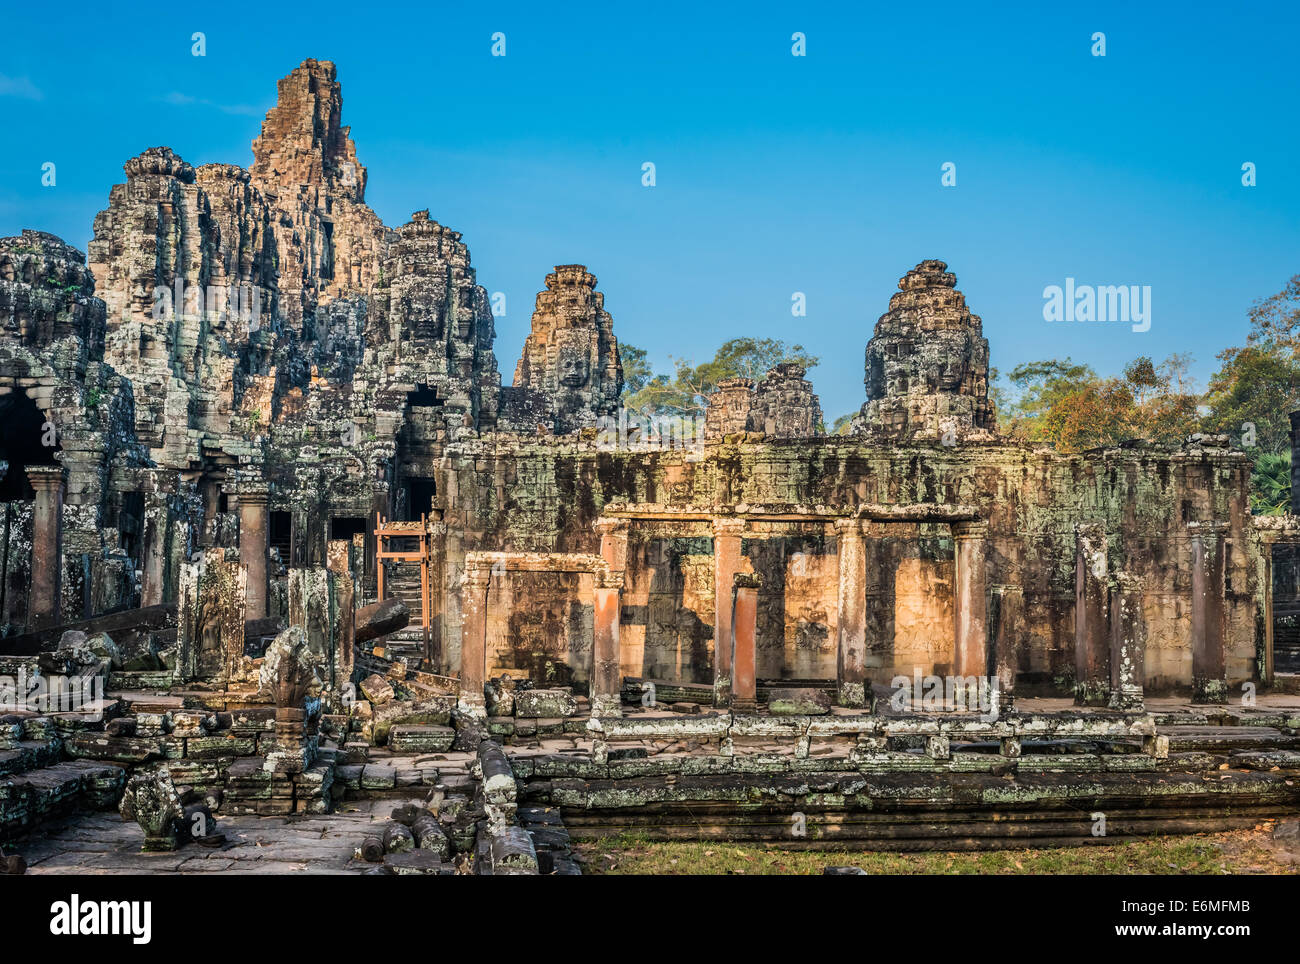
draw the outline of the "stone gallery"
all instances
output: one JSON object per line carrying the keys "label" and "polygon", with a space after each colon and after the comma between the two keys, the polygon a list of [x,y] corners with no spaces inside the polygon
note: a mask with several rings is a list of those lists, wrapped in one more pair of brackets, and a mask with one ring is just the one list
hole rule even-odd
{"label": "stone gallery", "polygon": [[[531,329],[507,387],[494,354],[494,314],[461,234],[421,210],[390,228],[372,211],[333,63],[308,59],[283,79],[247,166],[190,163],[166,146],[143,150],[109,191],[86,254],[37,229],[0,242],[0,484],[5,517],[0,595],[0,838],[12,867],[83,869],[36,831],[62,820],[111,821],[143,851],[100,869],[242,869],[222,827],[290,813],[325,816],[351,835],[340,865],[399,873],[578,873],[569,836],[624,830],[813,846],[970,849],[1085,839],[1095,809],[1128,834],[1239,827],[1300,808],[1300,711],[1269,700],[1294,679],[1274,664],[1273,556],[1300,542],[1300,514],[1256,518],[1248,507],[1249,459],[1223,436],[1193,436],[1177,448],[1139,441],[1071,456],[1001,435],[989,391],[990,341],[945,262],[902,257],[898,285],[865,345],[865,398],[848,434],[824,435],[818,396],[799,364],[720,383],[698,428],[668,438],[623,410],[616,292],[598,286],[599,263],[540,266]],[[391,820],[365,824],[339,811],[348,800],[395,802]]]}

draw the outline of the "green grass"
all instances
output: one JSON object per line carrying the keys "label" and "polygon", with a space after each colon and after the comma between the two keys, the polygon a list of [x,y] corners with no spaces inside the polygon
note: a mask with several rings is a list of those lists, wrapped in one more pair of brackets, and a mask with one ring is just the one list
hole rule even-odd
{"label": "green grass", "polygon": [[805,851],[776,849],[764,844],[749,845],[724,842],[658,842],[629,833],[575,844],[575,849],[587,862],[582,866],[585,874],[676,874],[699,875],[728,874],[820,874],[827,865],[854,865],[874,874],[1104,874],[1218,874],[1234,872],[1233,862],[1221,849],[1213,836],[1150,837],[1110,845],[963,853],[959,852],[901,853],[854,851]]}

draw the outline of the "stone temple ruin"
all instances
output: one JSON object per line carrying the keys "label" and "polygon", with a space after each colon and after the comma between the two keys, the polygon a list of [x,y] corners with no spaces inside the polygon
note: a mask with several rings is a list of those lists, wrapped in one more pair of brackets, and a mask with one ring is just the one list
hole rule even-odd
{"label": "stone temple ruin", "polygon": [[[1300,708],[1275,698],[1296,680],[1295,594],[1273,571],[1293,573],[1300,514],[1258,519],[1248,511],[1249,459],[1221,437],[1195,436],[1176,448],[1137,441],[1073,456],[999,435],[989,391],[989,342],[943,261],[926,260],[906,272],[866,347],[865,401],[849,435],[822,435],[819,400],[798,364],[718,385],[697,444],[644,451],[598,431],[618,416],[623,377],[612,315],[586,266],[562,264],[546,275],[512,385],[501,385],[491,305],[460,234],[420,211],[394,230],[365,205],[366,173],[351,139],[333,64],[309,59],[282,80],[247,167],[190,164],[164,146],[128,160],[85,254],[38,230],[0,240],[0,473],[5,531],[0,608],[0,842],[20,849],[33,828],[86,811],[121,809],[149,852],[222,845],[220,826],[273,814],[332,814],[344,798],[398,802],[391,824],[355,828],[357,853],[395,872],[575,873],[568,835],[634,827],[651,834],[918,848],[1062,842],[1089,835],[1088,810],[1104,807],[1129,834],[1243,825],[1300,807]],[[933,829],[957,821],[969,829],[959,840]],[[806,836],[790,836],[794,812],[807,816]],[[1209,789],[1201,774],[1231,764]]]}

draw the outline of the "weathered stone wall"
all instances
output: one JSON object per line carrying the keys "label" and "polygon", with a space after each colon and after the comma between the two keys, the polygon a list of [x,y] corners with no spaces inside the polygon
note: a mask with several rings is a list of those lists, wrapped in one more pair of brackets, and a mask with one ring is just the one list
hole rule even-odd
{"label": "weathered stone wall", "polygon": [[[1229,553],[1225,613],[1229,679],[1251,677],[1256,656],[1255,567],[1245,499],[1248,459],[1230,449],[1196,445],[1174,450],[1147,446],[1070,456],[1012,443],[881,445],[838,437],[787,443],[709,444],[704,454],[602,452],[579,440],[513,438],[500,433],[451,446],[441,477],[441,503],[449,529],[462,535],[448,542],[444,652],[453,667],[459,655],[458,560],[473,548],[597,552],[599,540],[590,525],[610,501],[655,502],[681,506],[752,504],[853,505],[936,502],[977,506],[989,520],[987,584],[1022,586],[1026,606],[1020,673],[1065,687],[1073,677],[1075,523],[1100,522],[1108,532],[1109,568],[1142,575],[1148,633],[1147,682],[1154,690],[1190,682],[1190,552],[1186,522],[1215,519],[1228,522]],[[708,676],[713,619],[711,537],[707,524],[632,523],[622,637],[624,673],[703,682]],[[868,538],[870,668],[874,677],[948,670],[952,659],[952,539],[945,526],[888,523]],[[834,534],[808,531],[824,527],[763,524],[742,543],[748,566],[762,574],[759,673],[764,676],[833,677],[837,579]]]}
{"label": "weathered stone wall", "polygon": [[137,535],[134,519],[122,520],[115,476],[146,461],[134,434],[134,397],[131,385],[104,361],[106,316],[105,302],[94,296],[94,279],[81,252],[49,234],[25,230],[21,236],[0,239],[0,457],[7,471],[1,476],[10,530],[4,606],[8,628],[18,630],[27,619],[26,598],[31,577],[30,505],[34,494],[24,471],[29,467],[62,465],[64,472],[59,620],[72,620],[137,600],[139,588],[135,570],[141,559],[137,541],[131,559],[124,550]]}

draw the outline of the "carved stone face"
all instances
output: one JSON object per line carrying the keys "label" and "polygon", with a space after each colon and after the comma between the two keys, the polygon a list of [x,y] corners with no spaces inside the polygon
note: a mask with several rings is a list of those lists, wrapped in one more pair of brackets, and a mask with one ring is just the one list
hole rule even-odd
{"label": "carved stone face", "polygon": [[405,320],[405,326],[408,331],[415,332],[422,336],[437,339],[442,338],[441,307],[436,292],[427,287],[422,286],[409,291],[404,295],[401,307]]}
{"label": "carved stone face", "polygon": [[558,379],[561,384],[570,389],[579,389],[586,385],[590,376],[590,367],[589,350],[590,338],[586,332],[569,331],[558,334]]}
{"label": "carved stone face", "polygon": [[886,365],[885,377],[887,394],[891,396],[900,396],[908,392],[908,381],[906,372],[902,365],[896,363]]}
{"label": "carved stone face", "polygon": [[951,393],[958,391],[965,376],[965,365],[961,358],[953,356],[945,360],[939,371],[938,386],[940,391]]}

